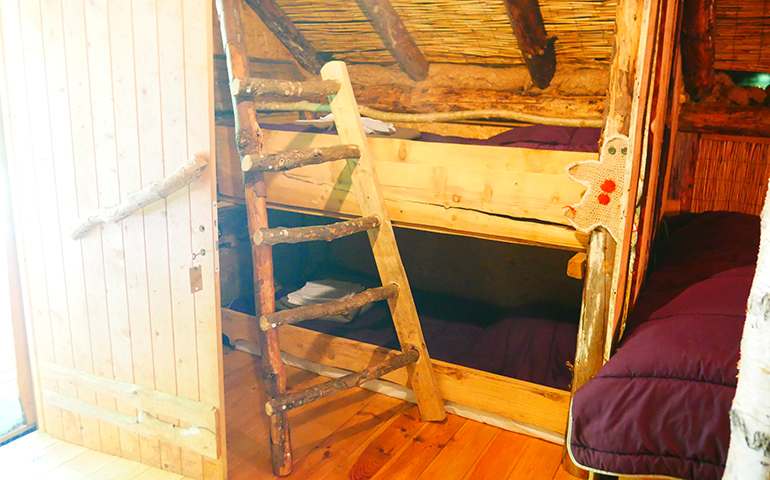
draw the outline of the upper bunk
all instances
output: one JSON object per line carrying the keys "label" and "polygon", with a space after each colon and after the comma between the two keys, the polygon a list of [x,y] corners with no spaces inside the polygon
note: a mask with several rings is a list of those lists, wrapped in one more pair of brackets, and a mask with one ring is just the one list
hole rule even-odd
{"label": "upper bunk", "polygon": [[[572,228],[564,214],[564,207],[579,202],[586,187],[566,176],[566,167],[574,162],[597,159],[596,152],[505,147],[486,144],[437,143],[380,136],[369,138],[383,195],[392,220],[396,226],[497,240],[554,247],[571,250],[584,250],[588,236]],[[351,185],[345,162],[330,162],[266,175],[268,205],[272,207],[325,216],[351,217],[359,215],[357,204],[349,193]],[[242,197],[243,187],[233,130],[221,126],[218,131],[220,155],[219,168],[219,191],[226,196]],[[263,128],[264,153],[270,154],[288,150],[336,145],[340,143],[335,135],[274,129]],[[598,139],[598,129],[553,129],[565,144],[552,143],[553,148],[567,148],[574,137],[584,151],[594,148]],[[582,134],[585,140],[576,139]]]}

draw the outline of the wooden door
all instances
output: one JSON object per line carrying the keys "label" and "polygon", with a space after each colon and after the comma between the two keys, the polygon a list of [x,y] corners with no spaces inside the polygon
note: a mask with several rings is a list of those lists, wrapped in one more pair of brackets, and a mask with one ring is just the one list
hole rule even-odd
{"label": "wooden door", "polygon": [[[194,153],[213,151],[212,16],[210,0],[0,0],[0,83],[25,311],[32,343],[32,367],[42,428],[57,438],[196,478],[225,478],[224,416],[216,254],[215,169],[213,157],[200,179],[118,223],[97,225],[76,241],[68,235],[72,225],[98,208],[114,206],[128,195],[175,172]],[[192,293],[190,271],[193,253],[202,273],[200,291]]]}

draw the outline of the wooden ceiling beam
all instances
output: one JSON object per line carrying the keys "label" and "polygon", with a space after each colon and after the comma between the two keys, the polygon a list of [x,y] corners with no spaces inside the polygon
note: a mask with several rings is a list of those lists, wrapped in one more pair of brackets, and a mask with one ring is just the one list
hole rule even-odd
{"label": "wooden ceiling beam", "polygon": [[680,37],[682,56],[682,71],[685,89],[693,101],[699,101],[710,94],[715,84],[715,74],[714,70],[715,56],[715,44],[714,35],[715,15],[714,0],[684,0],[682,14],[682,24]]}
{"label": "wooden ceiling beam", "polygon": [[538,0],[504,0],[506,10],[512,25],[513,31],[534,84],[541,89],[546,88],[550,83],[554,75],[556,66],[555,47],[556,36],[548,38],[539,6]]}
{"label": "wooden ceiling beam", "polygon": [[273,0],[244,0],[259,16],[272,33],[277,37],[294,57],[301,67],[317,76],[325,62],[311,44],[297,29],[289,18]]}
{"label": "wooden ceiling beam", "polygon": [[424,80],[428,76],[429,63],[413,39],[389,0],[357,0],[361,8],[371,22],[375,30],[387,48],[405,73],[414,81]]}

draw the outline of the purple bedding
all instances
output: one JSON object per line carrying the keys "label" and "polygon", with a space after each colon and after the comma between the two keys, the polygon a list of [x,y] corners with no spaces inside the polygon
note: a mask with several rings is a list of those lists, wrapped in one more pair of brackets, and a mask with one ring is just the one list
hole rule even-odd
{"label": "purple bedding", "polygon": [[[431,358],[568,391],[572,375],[566,362],[573,363],[576,347],[578,311],[546,303],[531,304],[515,309],[504,309],[465,300],[442,296],[438,301],[425,300],[424,295],[416,292],[416,301],[424,336]],[[302,322],[300,326],[332,335],[394,349],[400,348],[387,305],[382,302],[345,325],[316,319]]]}
{"label": "purple bedding", "polygon": [[748,215],[712,211],[700,216],[673,234],[663,250],[658,267],[650,277],[629,320],[625,337],[615,354],[592,380],[575,393],[572,404],[568,447],[577,464],[594,470],[621,475],[661,475],[692,480],[720,479],[723,473],[729,440],[729,410],[737,382],[737,363],[747,300],[753,277],[759,241],[759,218]]}
{"label": "purple bedding", "polygon": [[[477,139],[454,136],[447,136],[422,132],[417,140],[429,142],[515,147],[520,148],[588,152],[598,152],[598,145],[601,129],[584,127],[569,127],[537,125],[518,127],[499,134],[486,139]],[[284,124],[266,124],[261,127],[267,129],[319,133],[318,129],[308,125]]]}

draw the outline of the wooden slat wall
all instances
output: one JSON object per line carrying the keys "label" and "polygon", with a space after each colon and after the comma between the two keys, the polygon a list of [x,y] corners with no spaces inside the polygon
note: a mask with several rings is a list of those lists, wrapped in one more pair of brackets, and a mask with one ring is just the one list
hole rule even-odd
{"label": "wooden slat wall", "polygon": [[[25,304],[36,360],[60,364],[86,372],[203,402],[218,408],[224,445],[223,391],[215,249],[216,234],[214,158],[200,180],[119,223],[94,228],[78,241],[70,240],[68,230],[78,218],[97,208],[114,205],[127,195],[167,176],[197,152],[213,152],[212,25],[211,1],[199,0],[0,0],[0,102],[3,108]],[[224,452],[213,461],[170,444],[125,431],[105,422],[46,406],[41,410],[41,426],[55,437],[196,478],[224,478]],[[105,394],[37,377],[40,387],[135,416],[136,410]],[[190,293],[189,270],[191,254],[205,249],[207,255],[197,257],[203,270],[203,291]]]}

